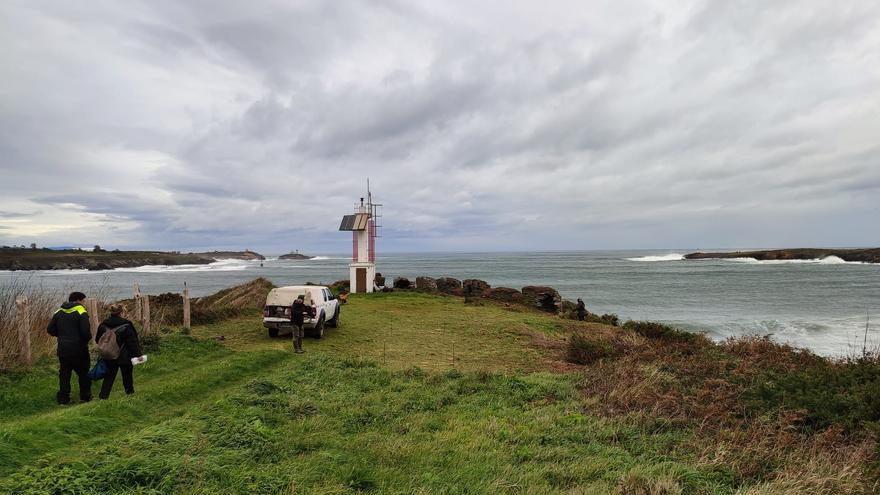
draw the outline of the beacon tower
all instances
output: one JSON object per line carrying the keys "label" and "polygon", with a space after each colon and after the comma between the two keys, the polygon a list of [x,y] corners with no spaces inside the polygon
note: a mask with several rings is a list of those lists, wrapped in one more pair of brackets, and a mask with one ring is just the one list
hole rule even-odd
{"label": "beacon tower", "polygon": [[354,293],[369,293],[374,291],[376,270],[375,265],[375,242],[377,233],[380,204],[373,203],[368,183],[367,201],[364,203],[364,198],[360,198],[360,203],[355,208],[355,213],[351,215],[345,215],[342,220],[339,231],[352,231],[352,261],[349,265],[350,269],[350,290]]}

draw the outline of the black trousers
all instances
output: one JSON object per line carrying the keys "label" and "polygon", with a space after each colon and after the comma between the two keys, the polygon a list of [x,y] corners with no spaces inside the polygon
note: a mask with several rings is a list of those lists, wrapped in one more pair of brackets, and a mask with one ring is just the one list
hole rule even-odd
{"label": "black trousers", "polygon": [[57,400],[59,404],[66,404],[70,402],[71,396],[71,378],[73,371],[77,374],[79,385],[80,401],[87,401],[91,400],[91,381],[88,375],[90,364],[90,358],[88,354],[79,356],[71,357],[59,357],[60,368],[59,373],[59,390],[57,394]]}
{"label": "black trousers", "polygon": [[104,378],[99,395],[100,399],[107,399],[109,396],[116,378],[118,371],[121,371],[123,384],[126,394],[130,394],[134,393],[133,380],[133,365],[129,364],[119,364],[108,360],[107,365],[107,374]]}
{"label": "black trousers", "polygon": [[577,319],[580,321],[584,321],[585,319],[585,313],[579,313],[581,312],[577,313]]}

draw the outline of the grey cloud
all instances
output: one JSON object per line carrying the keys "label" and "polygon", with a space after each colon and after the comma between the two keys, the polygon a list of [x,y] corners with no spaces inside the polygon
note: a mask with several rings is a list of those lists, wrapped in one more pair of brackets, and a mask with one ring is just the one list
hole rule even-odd
{"label": "grey cloud", "polygon": [[[806,244],[869,244],[880,240],[866,224],[876,210],[870,199],[880,183],[876,140],[871,134],[880,100],[880,38],[875,31],[880,9],[873,1],[855,1],[845,8],[821,2],[694,2],[692,7],[631,2],[585,6],[576,2],[553,5],[383,2],[369,4],[254,2],[244,11],[238,2],[159,2],[120,5],[96,1],[85,8],[23,4],[0,5],[0,40],[12,48],[0,55],[5,66],[27,69],[11,73],[9,92],[0,97],[0,165],[4,174],[0,211],[59,211],[73,204],[97,236],[108,230],[126,244],[167,247],[290,247],[347,251],[346,240],[334,228],[364,190],[366,176],[386,206],[384,249],[461,249],[475,244],[487,249],[642,247],[741,243],[746,238],[768,245],[777,243],[767,217],[798,227],[784,239]],[[27,32],[36,33],[26,46],[10,42]],[[0,241],[17,242],[7,227]],[[828,240],[822,231],[849,236]]]}

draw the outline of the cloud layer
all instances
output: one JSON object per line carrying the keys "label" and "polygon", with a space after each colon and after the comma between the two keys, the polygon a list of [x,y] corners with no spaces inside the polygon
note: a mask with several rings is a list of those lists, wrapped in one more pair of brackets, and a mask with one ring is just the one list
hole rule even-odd
{"label": "cloud layer", "polygon": [[0,56],[5,76],[0,95],[0,242],[190,249],[209,248],[346,251],[348,238],[335,229],[371,180],[376,197],[386,205],[381,246],[387,250],[485,250],[880,244],[880,4],[871,0],[835,3],[785,0],[766,4],[742,1],[538,3],[408,2],[162,2],[6,2],[0,5]]}

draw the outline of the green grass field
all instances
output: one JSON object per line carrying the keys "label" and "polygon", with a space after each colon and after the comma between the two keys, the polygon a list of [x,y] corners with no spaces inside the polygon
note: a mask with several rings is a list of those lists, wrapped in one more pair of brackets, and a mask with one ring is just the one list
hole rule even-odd
{"label": "green grass field", "polygon": [[257,314],[192,329],[192,335],[168,334],[147,363],[136,368],[136,395],[126,398],[118,382],[110,400],[61,407],[54,404],[56,364],[51,360],[24,374],[0,375],[0,493],[223,493],[645,493],[732,493],[747,489],[725,470],[699,463],[690,443],[694,433],[685,426],[631,416],[601,417],[586,413],[580,375],[561,360],[562,323],[558,318],[492,304],[467,306],[458,298],[406,293],[353,297],[343,309],[340,328],[328,330],[323,340],[305,339],[305,355],[293,355],[289,338],[269,339]]}

